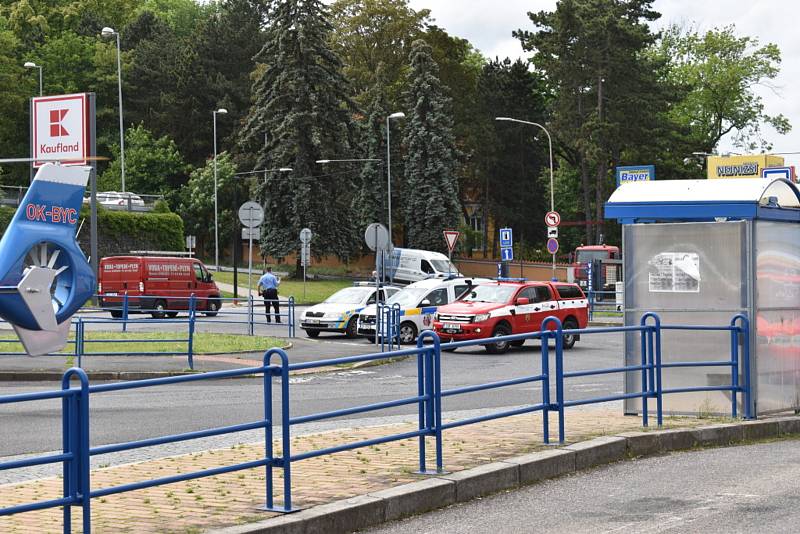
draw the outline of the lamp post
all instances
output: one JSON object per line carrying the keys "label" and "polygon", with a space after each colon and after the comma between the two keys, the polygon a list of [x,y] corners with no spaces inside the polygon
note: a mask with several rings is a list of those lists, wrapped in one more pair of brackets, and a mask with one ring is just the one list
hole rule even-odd
{"label": "lamp post", "polygon": [[[553,160],[552,139],[547,129],[539,123],[528,121],[507,117],[496,117],[496,121],[506,121],[513,122],[535,126],[544,131],[548,138],[549,152],[550,187],[550,211],[555,211],[554,204],[554,187],[553,164]],[[556,257],[554,253],[552,256],[552,277],[553,281],[557,281],[556,272]]]}
{"label": "lamp post", "polygon": [[120,152],[121,184],[121,189],[123,193],[126,191],[125,176],[125,159],[124,138],[123,115],[122,83],[121,74],[121,62],[120,39],[120,33],[109,27],[104,27],[101,31],[102,37],[111,37],[112,35],[116,37],[117,55],[118,79],[118,96],[119,118]]}
{"label": "lamp post", "polygon": [[212,111],[213,119],[213,143],[214,155],[213,159],[214,181],[214,224],[215,246],[215,268],[218,273],[219,271],[219,252],[218,229],[218,191],[217,168],[217,114],[227,114],[227,110],[224,108],[219,108],[219,109]]}
{"label": "lamp post", "polygon": [[393,119],[405,118],[405,114],[402,112],[396,112],[387,116],[386,123],[387,149],[387,194],[388,222],[389,244],[390,248],[392,245],[392,220],[391,187],[391,162],[390,147],[391,149],[390,140],[390,120]]}
{"label": "lamp post", "polygon": [[33,62],[25,62],[23,66],[28,69],[35,68],[39,70],[39,97],[43,96],[43,84],[42,67]]}

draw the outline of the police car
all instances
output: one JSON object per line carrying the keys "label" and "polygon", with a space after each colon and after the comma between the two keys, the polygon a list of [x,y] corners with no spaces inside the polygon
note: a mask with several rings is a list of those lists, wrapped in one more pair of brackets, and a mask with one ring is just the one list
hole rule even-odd
{"label": "police car", "polygon": [[[312,306],[301,314],[300,326],[306,333],[308,337],[317,338],[322,331],[344,333],[351,338],[356,337],[358,315],[365,307],[376,303],[376,289],[374,284],[368,283],[357,283],[352,287],[343,288],[329,297],[322,303]],[[380,302],[384,302],[398,292],[400,288],[392,286],[382,286],[377,291],[377,297]]]}
{"label": "police car", "polygon": [[[423,330],[432,329],[434,315],[438,307],[457,300],[477,284],[488,282],[491,280],[480,278],[469,278],[460,277],[443,280],[434,278],[413,283],[407,286],[387,300],[386,304],[390,306],[397,304],[400,308],[399,341],[404,344],[413,343],[416,339],[419,332]],[[365,307],[359,315],[357,333],[367,337],[369,341],[374,341],[376,334],[376,305]]]}

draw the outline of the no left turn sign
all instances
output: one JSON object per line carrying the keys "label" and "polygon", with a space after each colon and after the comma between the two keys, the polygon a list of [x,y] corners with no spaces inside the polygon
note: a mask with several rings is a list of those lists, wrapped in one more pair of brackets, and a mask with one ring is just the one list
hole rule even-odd
{"label": "no left turn sign", "polygon": [[546,226],[551,227],[555,227],[559,226],[561,219],[559,213],[555,211],[548,211],[545,216],[545,220]]}

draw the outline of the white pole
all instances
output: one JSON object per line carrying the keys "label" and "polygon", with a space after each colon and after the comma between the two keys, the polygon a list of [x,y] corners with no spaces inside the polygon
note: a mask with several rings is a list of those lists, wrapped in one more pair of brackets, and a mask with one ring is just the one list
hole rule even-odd
{"label": "white pole", "polygon": [[218,230],[218,205],[217,182],[217,142],[216,111],[212,112],[213,118],[213,141],[214,155],[213,160],[214,182],[214,227],[215,249],[215,267],[217,272],[219,272],[219,253]]}
{"label": "white pole", "polygon": [[252,299],[252,250],[253,238],[252,229],[249,229],[248,260],[248,299]]}
{"label": "white pole", "polygon": [[121,188],[123,193],[126,192],[125,173],[125,154],[124,137],[123,114],[122,82],[121,77],[121,61],[120,38],[119,32],[115,32],[116,37],[117,51],[118,81],[119,120],[120,142],[120,155],[121,177]]}
{"label": "white pole", "polygon": [[391,172],[390,139],[390,116],[387,116],[386,122],[387,130],[386,132],[387,136],[387,190],[388,222],[389,243],[391,247],[392,239],[392,215],[391,192]]}

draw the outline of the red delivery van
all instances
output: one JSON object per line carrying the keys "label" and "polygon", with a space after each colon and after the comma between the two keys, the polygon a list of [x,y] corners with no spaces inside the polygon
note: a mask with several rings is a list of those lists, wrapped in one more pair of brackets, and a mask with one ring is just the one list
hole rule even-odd
{"label": "red delivery van", "polygon": [[101,307],[110,309],[112,317],[122,317],[123,296],[127,293],[129,313],[151,313],[154,318],[173,317],[177,315],[179,310],[188,310],[191,294],[196,296],[196,310],[202,311],[208,316],[215,316],[221,305],[220,292],[207,268],[196,258],[133,256],[115,256],[101,259],[99,267],[99,279],[98,292]]}

